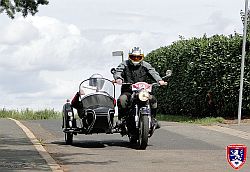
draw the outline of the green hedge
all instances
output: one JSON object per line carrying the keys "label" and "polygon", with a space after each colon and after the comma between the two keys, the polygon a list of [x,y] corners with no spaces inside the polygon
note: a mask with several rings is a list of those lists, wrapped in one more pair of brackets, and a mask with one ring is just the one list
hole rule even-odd
{"label": "green hedge", "polygon": [[[170,45],[171,46],[162,47],[149,53],[144,59],[149,62],[163,75],[167,69],[171,69],[173,74],[169,81],[169,85],[164,88],[159,88],[155,93],[157,97],[159,106],[159,113],[198,116],[229,116],[233,117],[237,116],[240,79],[240,73],[242,46],[242,37],[237,34],[228,36],[216,35],[208,38],[205,35],[201,38],[193,38],[188,40],[182,39]],[[247,54],[245,64],[244,86],[243,99],[243,114],[249,114],[250,104],[250,70],[248,52]]]}

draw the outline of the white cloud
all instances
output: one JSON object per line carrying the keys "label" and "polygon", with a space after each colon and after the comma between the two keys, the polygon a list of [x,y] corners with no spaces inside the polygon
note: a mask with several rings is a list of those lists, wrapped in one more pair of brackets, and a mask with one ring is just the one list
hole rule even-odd
{"label": "white cloud", "polygon": [[[159,44],[159,35],[146,32],[130,33],[107,35],[97,41],[91,41],[85,38],[84,35],[77,26],[71,24],[60,22],[59,20],[49,17],[36,17],[20,18],[16,21],[5,27],[8,28],[0,31],[9,33],[8,27],[12,29],[22,25],[24,29],[18,32],[13,32],[12,38],[1,42],[0,54],[2,54],[0,64],[1,71],[8,71],[1,73],[0,78],[4,81],[1,86],[2,90],[7,97],[13,97],[17,100],[15,106],[24,106],[36,108],[42,104],[47,104],[56,100],[59,102],[65,98],[71,98],[77,90],[80,81],[87,78],[94,73],[101,73],[106,77],[111,78],[110,69],[117,66],[120,62],[120,58],[110,56],[111,52],[118,49],[123,49],[127,54],[127,50],[131,48],[131,45],[136,45],[144,47],[148,52],[152,47],[156,48]],[[35,30],[33,36],[25,37],[25,35],[29,35],[29,30]],[[0,101],[1,105],[7,103],[10,107],[13,101],[9,98],[9,103]],[[57,110],[60,105],[50,104],[51,107],[56,106]]]}
{"label": "white cloud", "polygon": [[161,46],[167,45],[168,44],[172,42],[168,41],[166,36],[154,33],[146,32],[142,32],[134,33],[136,32],[132,32],[130,33],[122,34],[118,34],[110,35],[104,38],[102,44],[110,47],[108,48],[111,49],[113,48],[113,50],[122,48],[127,54],[128,52],[128,50],[132,48],[131,45],[135,46],[139,46],[143,48],[145,53],[148,53],[153,50],[151,49],[158,48]]}
{"label": "white cloud", "polygon": [[[34,102],[39,101],[47,102],[53,95],[50,90],[54,90],[55,92],[62,87],[68,87],[63,82],[65,78],[61,78],[62,85],[56,78],[52,79],[54,83],[49,82],[47,78],[52,78],[49,75],[45,77],[42,75],[43,71],[62,71],[70,69],[74,67],[74,63],[77,59],[72,59],[72,55],[76,50],[80,50],[87,41],[82,37],[79,29],[75,26],[71,24],[65,24],[56,19],[48,17],[28,17],[27,19],[19,18],[15,20],[17,22],[12,22],[0,31],[4,36],[0,43],[0,54],[1,52],[0,69],[1,87],[0,87],[5,97],[9,97],[9,106],[12,102],[12,98],[17,100],[15,104],[17,106],[26,103],[26,107],[30,106],[30,101],[35,104]],[[34,95],[38,94],[40,99],[36,99]],[[0,103],[4,105],[7,99]]]}
{"label": "white cloud", "polygon": [[19,21],[15,22],[11,22],[10,25],[3,27],[0,31],[1,36],[0,43],[0,44],[17,45],[25,43],[28,43],[38,35],[38,30],[29,23],[27,23],[22,21]]}
{"label": "white cloud", "polygon": [[[1,41],[4,48],[1,49],[2,59],[0,65],[4,66],[8,66],[9,69],[13,69],[22,71],[33,70],[44,70],[48,69],[53,70],[62,70],[66,68],[71,63],[70,54],[76,49],[77,49],[85,43],[80,36],[80,32],[76,26],[65,24],[55,19],[47,17],[29,17],[26,19],[17,19],[17,22],[13,23],[1,31],[5,33],[3,35],[7,34],[5,41]],[[18,32],[14,32],[15,28],[20,28],[22,26]],[[12,35],[11,38],[7,35]],[[13,44],[8,44],[10,42]]]}

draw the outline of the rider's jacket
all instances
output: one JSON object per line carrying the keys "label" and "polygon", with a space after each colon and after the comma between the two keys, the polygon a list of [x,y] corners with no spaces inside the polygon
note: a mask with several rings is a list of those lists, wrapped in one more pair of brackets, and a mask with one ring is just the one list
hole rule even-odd
{"label": "rider's jacket", "polygon": [[134,66],[129,59],[120,64],[119,65],[116,69],[116,71],[113,76],[115,80],[116,79],[123,79],[123,82],[128,83],[133,83],[146,81],[147,77],[149,77],[152,79],[153,79],[158,82],[159,80],[163,80],[162,79],[157,71],[147,62],[143,61],[138,65]]}

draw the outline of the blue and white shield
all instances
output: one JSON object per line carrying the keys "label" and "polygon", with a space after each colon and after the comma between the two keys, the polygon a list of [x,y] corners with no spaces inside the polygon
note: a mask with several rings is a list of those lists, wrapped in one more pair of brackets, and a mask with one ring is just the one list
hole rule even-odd
{"label": "blue and white shield", "polygon": [[229,163],[234,169],[238,169],[241,168],[246,161],[247,153],[247,147],[245,145],[239,144],[234,144],[227,146],[227,159]]}

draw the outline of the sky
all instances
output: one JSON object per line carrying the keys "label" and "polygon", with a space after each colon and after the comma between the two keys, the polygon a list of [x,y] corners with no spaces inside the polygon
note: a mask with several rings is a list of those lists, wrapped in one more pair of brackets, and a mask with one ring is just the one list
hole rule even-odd
{"label": "sky", "polygon": [[39,7],[39,12],[34,16],[29,16],[25,18],[18,14],[14,20],[7,17],[4,13],[0,14],[0,93],[1,97],[0,102],[0,108],[13,109],[22,109],[29,108],[34,110],[49,109],[54,109],[60,111],[66,99],[72,99],[74,95],[78,90],[81,81],[88,78],[94,73],[101,73],[105,78],[113,79],[109,69],[117,66],[121,61],[121,57],[117,56],[112,56],[112,51],[123,50],[125,55],[126,60],[129,49],[135,46],[141,47],[146,55],[152,51],[161,47],[167,46],[174,42],[179,40],[179,35],[187,39],[194,37],[202,37],[205,33],[208,37],[217,34],[229,35],[235,32],[242,33],[243,27],[240,15],[240,10],[244,10],[245,0],[181,0],[177,1],[169,0],[73,0],[50,0],[49,5]]}

